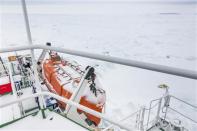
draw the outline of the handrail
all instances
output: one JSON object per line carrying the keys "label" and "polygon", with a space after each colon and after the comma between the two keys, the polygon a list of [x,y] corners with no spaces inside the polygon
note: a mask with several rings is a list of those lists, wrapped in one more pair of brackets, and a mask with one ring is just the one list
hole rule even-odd
{"label": "handrail", "polygon": [[[130,114],[118,121],[119,123],[124,121],[136,114],[141,110],[139,110],[135,112]],[[101,131],[106,131],[114,126],[112,123],[111,125],[110,125]]]}
{"label": "handrail", "polygon": [[149,125],[150,117],[151,109],[153,109],[156,105],[161,104],[160,102],[156,103],[153,107],[152,104],[153,102],[157,101],[161,101],[162,98],[158,98],[158,99],[151,100],[150,103],[149,108],[145,110],[148,110],[148,116],[146,126],[147,129]]}
{"label": "handrail", "polygon": [[[160,111],[162,99],[164,99],[164,97],[160,97],[162,98],[152,100],[150,103],[150,106],[148,110],[149,110],[147,123],[146,126],[148,130],[149,119],[150,115],[150,111],[154,106],[152,108],[151,104],[152,106],[152,102],[156,101],[160,101],[159,102],[159,104],[157,112],[157,116],[158,116]],[[187,116],[173,108],[169,106],[167,106],[167,108],[173,111],[186,118],[195,123],[197,123],[197,121],[193,119],[188,116]],[[183,102],[183,103],[188,105],[196,109],[197,107],[197,106],[193,105],[192,104],[178,98],[174,96],[170,95],[167,96],[170,98],[171,98],[171,97],[181,102]],[[154,105],[157,105],[158,103],[156,104]]]}
{"label": "handrail", "polygon": [[123,129],[125,129],[131,131],[133,130],[127,127],[122,124],[121,124],[110,118],[109,118],[105,115],[89,108],[79,104],[63,97],[57,95],[49,92],[40,92],[38,93],[37,93],[27,96],[17,99],[14,100],[0,105],[0,108],[16,103],[24,100],[37,97],[42,96],[46,96],[44,95],[50,96],[60,101],[65,102],[65,103],[70,105],[75,106],[75,107],[80,109],[95,116],[103,119],[110,122],[111,123],[118,126]]}
{"label": "handrail", "polygon": [[175,108],[168,107],[169,109],[179,114],[184,117],[197,124],[197,121],[194,120],[180,112],[174,109]]}
{"label": "handrail", "polygon": [[197,109],[197,106],[193,105],[192,104],[178,98],[172,95],[170,95],[170,97],[174,97],[173,98],[182,102],[192,107]]}
{"label": "handrail", "polygon": [[[169,109],[175,112],[188,119],[195,123],[197,123],[197,121],[187,116],[173,108],[169,107],[168,106]],[[192,104],[178,98],[172,95],[169,95],[170,97],[175,99],[181,102],[194,108],[197,109],[197,106],[193,105]]]}
{"label": "handrail", "polygon": [[27,46],[22,46],[0,49],[0,53],[8,52],[26,50],[31,49],[41,49],[52,50],[63,53],[67,53],[67,54],[79,56],[88,58],[100,60],[114,63],[128,66],[135,67],[143,69],[150,70],[163,73],[179,76],[183,77],[197,80],[197,72],[195,71],[188,70],[171,67],[162,65],[155,64],[133,60],[123,59],[121,58],[102,55],[80,51],[71,50],[67,49],[63,49],[59,47],[55,47],[40,45],[29,45]]}

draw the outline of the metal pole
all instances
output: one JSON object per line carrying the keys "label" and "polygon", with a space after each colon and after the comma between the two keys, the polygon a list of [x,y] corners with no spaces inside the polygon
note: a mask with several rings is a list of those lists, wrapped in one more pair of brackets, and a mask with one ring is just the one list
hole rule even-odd
{"label": "metal pole", "polygon": [[50,96],[56,99],[65,103],[73,106],[88,113],[100,118],[104,119],[104,120],[108,121],[113,124],[118,126],[123,129],[127,130],[132,131],[132,129],[125,126],[126,125],[121,124],[115,120],[106,116],[106,115],[91,109],[80,104],[72,101],[61,96],[48,92],[40,92],[42,93],[37,93],[29,95],[30,96],[25,96],[21,98],[13,100],[14,101],[7,102],[3,104],[0,104],[0,108],[11,105],[12,104],[23,101],[24,100],[26,100],[34,97],[35,99],[35,97],[44,96]]}
{"label": "metal pole", "polygon": [[183,103],[188,105],[194,108],[197,108],[197,106],[193,105],[192,104],[178,98],[174,96],[171,95],[169,96],[181,102],[183,102]]}
{"label": "metal pole", "polygon": [[29,22],[27,11],[26,4],[25,0],[21,0],[22,6],[24,17],[25,22],[26,30],[28,41],[28,42],[31,46],[32,43],[32,40],[30,27]]}
{"label": "metal pole", "polygon": [[108,62],[119,64],[132,67],[135,67],[148,70],[164,73],[173,75],[183,77],[197,80],[197,73],[196,71],[181,69],[167,66],[155,64],[133,60],[124,59],[116,57],[110,57],[108,56],[91,53],[89,53],[81,51],[77,51],[73,50],[63,49],[59,47],[52,47],[41,45],[30,45],[32,46],[27,46],[11,48],[0,49],[0,53],[7,52],[17,51],[21,50],[36,49],[41,49],[52,50],[63,53],[67,53],[67,54],[79,56],[88,58],[95,59]]}
{"label": "metal pole", "polygon": [[74,55],[88,58],[100,60],[109,62],[123,65],[135,67],[143,69],[145,69],[158,72],[165,73],[173,75],[180,76],[188,78],[195,79],[197,80],[197,72],[189,70],[182,69],[171,67],[155,64],[149,63],[133,60],[124,59],[116,57],[110,57],[108,56],[91,53],[89,53],[81,51],[77,51],[65,49],[60,48],[56,47],[52,47],[39,45],[38,44],[37,48],[44,48],[49,50],[53,50],[58,52],[65,53],[72,55]]}
{"label": "metal pole", "polygon": [[160,118],[160,113],[162,101],[162,98],[160,98],[157,111],[156,122],[158,122]]}
{"label": "metal pole", "polygon": [[16,88],[15,87],[14,80],[12,75],[12,71],[11,64],[9,61],[8,65],[9,73],[11,85],[14,98],[17,98]]}
{"label": "metal pole", "polygon": [[[132,115],[138,114],[139,110],[125,117],[118,121],[120,123],[132,117],[134,116]],[[109,129],[115,126],[112,124],[110,125],[101,131],[106,131],[111,130]]]}
{"label": "metal pole", "polygon": [[9,48],[0,49],[0,53],[10,52],[15,51],[25,50],[32,49],[41,49],[52,50],[63,53],[67,53],[67,54],[79,56],[88,58],[100,60],[113,63],[119,64],[127,66],[135,67],[148,70],[164,73],[173,75],[183,77],[197,80],[197,72],[195,71],[182,69],[166,66],[155,64],[144,62],[137,61],[133,60],[124,59],[116,57],[111,57],[97,54],[84,52],[82,51],[77,51],[65,49],[63,49],[59,47],[52,47],[40,45],[32,45],[30,46],[25,46],[21,47]]}
{"label": "metal pole", "polygon": [[140,125],[140,131],[144,131],[144,123],[145,109],[147,108],[143,107],[142,106],[141,112]]}
{"label": "metal pole", "polygon": [[170,107],[170,100],[171,96],[169,95],[168,95],[164,97],[164,107],[166,108],[165,112],[164,119],[165,120],[167,116],[169,105]]}
{"label": "metal pole", "polygon": [[[26,30],[27,36],[28,41],[29,45],[33,45],[31,33],[29,22],[29,20],[27,11],[26,4],[25,0],[21,0],[23,12],[25,23]],[[37,64],[35,57],[34,50],[32,47],[31,52],[32,62],[33,66],[35,81],[36,87],[42,87],[41,86],[39,83],[37,68],[36,62]],[[44,107],[44,103],[43,105],[44,101],[42,96],[38,101],[39,102],[38,105],[40,105],[40,109],[43,111],[42,114],[43,114],[43,118],[45,118],[45,115],[43,109]],[[41,88],[39,88],[38,91],[39,92],[41,92]]]}

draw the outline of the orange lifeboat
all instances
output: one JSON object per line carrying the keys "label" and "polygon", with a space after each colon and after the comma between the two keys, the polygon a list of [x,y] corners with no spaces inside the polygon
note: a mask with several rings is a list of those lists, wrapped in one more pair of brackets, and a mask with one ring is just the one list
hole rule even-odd
{"label": "orange lifeboat", "polygon": [[[94,73],[94,69],[91,67],[87,67],[90,68],[88,73],[86,73],[86,77],[85,75],[84,77],[86,69],[84,72],[80,67],[80,66],[75,63],[74,64],[71,62],[63,60],[62,62],[61,58],[56,54],[50,54],[51,58],[43,61],[43,73],[42,73],[45,79],[45,82],[47,86],[50,91],[64,97],[68,99],[70,99],[73,93],[76,89],[76,88],[80,88],[79,86],[83,76],[85,80],[86,78],[85,91],[81,94],[80,98],[81,97],[79,102],[80,104],[85,106],[98,112],[102,113],[104,107],[105,101],[105,92],[100,86],[95,74]],[[92,125],[93,124],[96,126],[98,126],[101,120],[101,119],[95,116],[78,109],[77,110],[78,114],[80,114],[84,113],[84,115],[88,118],[85,120],[88,125]],[[58,103],[60,107],[65,109],[67,105],[66,104],[62,102],[58,102]]]}

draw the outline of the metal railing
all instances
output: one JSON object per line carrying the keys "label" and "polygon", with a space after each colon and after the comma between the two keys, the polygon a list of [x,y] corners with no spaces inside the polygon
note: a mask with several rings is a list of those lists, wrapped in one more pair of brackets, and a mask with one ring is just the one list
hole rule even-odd
{"label": "metal railing", "polygon": [[[12,52],[13,51],[31,50],[38,49],[51,50],[72,55],[74,55],[99,60],[110,62],[118,64],[126,65],[127,66],[136,67],[149,70],[166,73],[169,74],[179,76],[193,79],[197,79],[197,72],[175,68],[164,66],[158,65],[142,62],[129,60],[115,57],[112,57],[95,54],[79,51],[75,51],[56,47],[52,47],[40,45],[30,45],[28,46],[21,46],[9,48],[4,48],[0,49],[0,53]],[[152,101],[151,101],[149,109],[144,110],[144,111],[142,115],[143,117],[145,113],[145,111],[149,110],[147,123],[146,126],[147,127],[146,129],[149,127],[148,122],[149,124],[150,111],[152,108],[152,102],[156,101],[154,100]],[[145,127],[144,122],[144,118],[142,117],[140,117],[140,122],[138,122],[142,124],[138,124],[138,129],[139,127],[142,131]],[[158,119],[159,117],[159,113],[161,109],[161,102],[163,98],[160,98],[155,100],[160,101],[158,107],[156,118]],[[195,108],[197,107],[192,105],[188,103],[173,96],[170,96]],[[118,122],[111,122],[112,124],[114,123],[118,124]],[[119,127],[125,128],[123,125]],[[167,110],[166,112],[165,116],[167,114]],[[168,108],[172,110],[174,109]],[[179,114],[181,114],[180,111]],[[178,114],[178,111],[177,112]]]}
{"label": "metal railing", "polygon": [[27,50],[40,49],[51,50],[72,55],[84,57],[99,60],[114,63],[123,65],[128,66],[135,67],[148,70],[164,73],[183,77],[197,80],[197,72],[195,71],[188,70],[182,69],[166,66],[155,64],[133,60],[124,59],[116,57],[107,56],[98,54],[84,52],[82,51],[77,51],[66,49],[65,49],[58,47],[54,47],[42,45],[30,45],[26,46],[21,46],[8,48],[4,48],[0,49],[0,53],[16,51]]}
{"label": "metal railing", "polygon": [[[133,126],[129,128],[134,128],[132,129],[143,131],[148,129],[149,127],[150,129],[149,124],[154,121],[155,123],[156,119],[159,119],[159,114],[161,107],[162,98],[159,99],[151,100],[150,105],[148,109],[144,106],[143,106],[138,110],[136,112],[132,113],[129,115],[128,115],[120,120],[119,122],[122,123],[125,121],[127,121],[132,118],[135,120],[134,125],[131,125]],[[150,113],[153,108],[157,107],[158,105],[157,113],[153,120],[150,120]],[[116,126],[112,124],[110,125],[103,130],[103,131],[107,131],[109,129],[114,129],[112,128]],[[147,112],[148,111],[147,121],[146,119],[145,121],[145,116]],[[157,103],[152,106],[152,103],[156,101],[158,101]]]}
{"label": "metal railing", "polygon": [[[129,127],[136,130],[137,128],[139,130],[143,128],[143,122],[140,120],[143,120],[144,109],[146,108],[143,107],[138,110],[124,117],[117,122],[121,123],[125,123],[123,122],[130,120],[128,119],[134,118],[134,122],[135,120],[133,127]],[[110,124],[110,125],[106,127],[101,131],[106,131],[110,129],[112,129],[116,126],[114,124]]]}
{"label": "metal railing", "polygon": [[[143,107],[142,107],[137,111],[123,118],[118,122],[122,123],[124,121],[129,120],[127,119],[134,118],[135,120],[135,129],[142,131],[150,129],[150,128],[156,124],[161,121],[161,119],[165,120],[168,112],[171,110],[177,114],[180,115],[185,118],[189,120],[189,121],[194,123],[197,124],[197,121],[175,109],[170,106],[170,102],[172,98],[173,98],[179,101],[180,102],[185,104],[195,109],[197,109],[197,106],[194,105],[178,98],[174,96],[170,95],[167,95],[167,96],[156,99],[152,100],[150,103],[149,108]],[[112,129],[116,126],[112,124],[110,125],[103,130],[106,131],[109,129]],[[156,107],[156,110],[154,114],[153,115],[152,119],[150,119],[151,113],[152,110],[155,109]],[[180,127],[182,128],[182,131],[187,131],[188,129],[184,127]],[[164,112],[161,112],[165,106],[165,108],[169,108]],[[171,121],[169,121],[169,125],[171,129],[172,128]],[[167,105],[166,106],[165,99],[166,97],[168,98],[167,103]],[[145,120],[145,115],[147,115],[147,120]],[[133,127],[130,128],[134,128],[134,125]],[[155,103],[154,105],[152,104]],[[160,114],[163,113],[162,115]]]}
{"label": "metal railing", "polygon": [[111,123],[123,129],[131,131],[133,130],[131,129],[130,128],[125,126],[126,125],[121,124],[118,122],[108,117],[104,114],[98,112],[89,108],[79,104],[80,103],[77,103],[65,98],[49,92],[39,92],[41,93],[36,93],[25,97],[19,98],[15,100],[5,103],[0,105],[0,108],[8,106],[15,103],[21,102],[28,99],[38,97],[49,96],[54,98],[67,104],[75,107],[86,112],[91,114],[95,116],[103,119],[110,122]]}
{"label": "metal railing", "polygon": [[[185,104],[191,107],[197,111],[197,106],[194,105],[178,98],[174,96],[170,95],[167,95],[167,96],[152,100],[150,103],[149,109],[146,110],[150,111],[148,113],[148,117],[147,122],[145,126],[146,126],[146,129],[149,129],[150,128],[149,123],[150,125],[150,113],[153,108],[157,107],[157,112],[154,118],[154,123],[156,123],[160,121],[160,119],[164,119],[165,120],[169,111],[170,110],[171,110],[177,114],[180,115],[185,118],[189,120],[189,121],[194,123],[197,124],[197,121],[188,116],[183,113],[182,113],[176,109],[171,107],[171,103],[170,103],[172,99],[173,98],[179,101],[180,102]],[[163,109],[164,108],[166,108],[165,112],[162,112],[164,116],[161,116],[160,113]],[[157,101],[157,102],[153,107],[152,104],[154,102]]]}
{"label": "metal railing", "polygon": [[[175,112],[185,118],[191,121],[191,122],[195,122],[193,123],[197,124],[197,120],[195,120],[186,115],[182,113],[176,109],[173,108],[169,106],[170,107],[166,107],[169,109]],[[170,100],[173,98],[178,101],[183,103],[188,106],[193,107],[191,108],[196,109],[197,112],[197,106],[193,105],[192,104],[178,98],[174,96],[170,95],[169,94]],[[167,115],[167,111],[166,114],[164,115]]]}
{"label": "metal railing", "polygon": [[[151,101],[148,109],[145,109],[148,111],[148,115],[146,125],[146,129],[150,128],[149,127],[149,125],[151,121],[150,120],[151,110],[157,106],[158,105],[156,117],[154,118],[156,122],[157,121],[158,121],[160,117],[161,106],[162,102],[162,98],[158,98],[160,99],[155,99]],[[158,102],[156,104],[152,106],[153,102]]]}

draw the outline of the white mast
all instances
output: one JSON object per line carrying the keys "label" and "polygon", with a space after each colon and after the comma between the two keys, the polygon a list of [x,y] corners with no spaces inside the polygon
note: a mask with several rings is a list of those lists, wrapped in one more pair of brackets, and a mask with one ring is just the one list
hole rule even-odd
{"label": "white mast", "polygon": [[25,22],[26,30],[28,41],[28,42],[30,45],[34,43],[32,43],[32,39],[31,32],[29,22],[27,11],[26,4],[25,0],[21,0],[23,11],[24,18]]}
{"label": "white mast", "polygon": [[[23,13],[24,17],[26,30],[27,36],[28,41],[29,45],[33,45],[31,32],[30,28],[28,15],[27,11],[26,4],[25,0],[21,0]],[[37,68],[35,56],[34,51],[34,49],[31,49],[31,54],[33,67],[34,73],[35,83],[36,89],[39,89],[36,91],[41,92],[41,86],[39,82]],[[44,104],[43,97],[39,97],[42,99],[39,99],[39,103],[40,109],[41,109],[43,114],[43,118],[45,118],[44,111],[43,112]]]}

